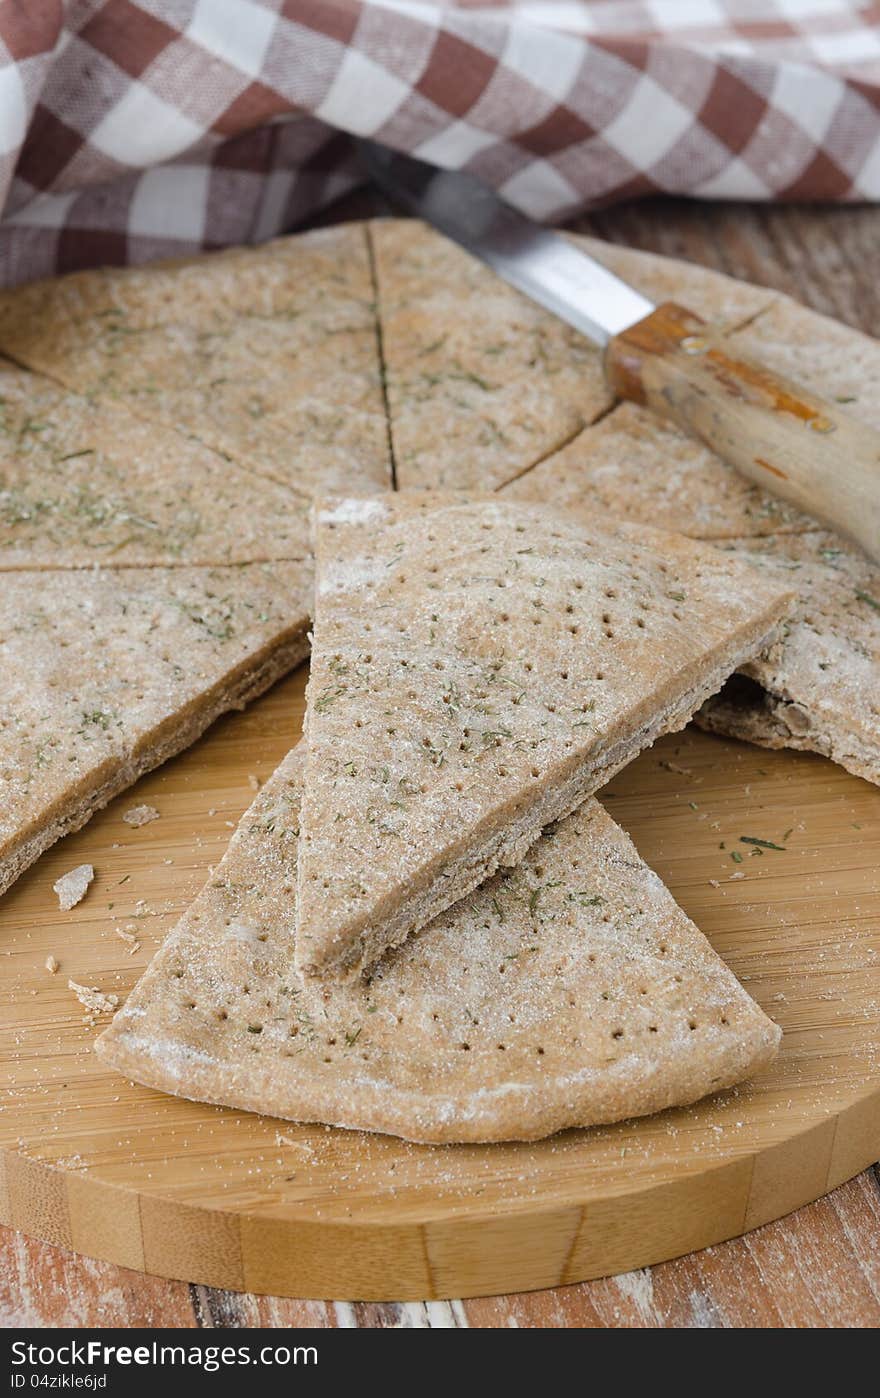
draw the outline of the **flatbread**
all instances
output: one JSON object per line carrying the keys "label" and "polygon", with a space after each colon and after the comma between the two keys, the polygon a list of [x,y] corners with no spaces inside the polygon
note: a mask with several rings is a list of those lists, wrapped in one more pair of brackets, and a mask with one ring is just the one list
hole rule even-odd
{"label": "flatbread", "polygon": [[[0,890],[5,889],[46,848],[139,776],[194,740],[219,714],[254,697],[305,657],[312,585],[307,496],[328,462],[344,460],[363,490],[388,477],[369,262],[363,235],[350,230],[288,244],[136,270],[95,272],[26,287],[0,297],[0,313],[13,352],[81,393],[7,363],[0,364],[0,570],[4,570],[0,617]],[[245,358],[265,389],[285,374],[283,409],[270,425],[284,470],[271,468],[255,402],[244,418],[235,367]],[[320,375],[321,391],[355,403],[344,432],[331,431],[306,392],[309,373]],[[365,454],[350,449],[368,379],[378,406],[380,452],[372,454],[369,424],[360,436]],[[223,449],[223,431],[212,437],[210,422],[223,424],[257,455],[239,465],[195,439],[201,429]],[[298,453],[296,442],[307,422],[315,447]],[[305,336],[312,359],[298,366]]]}
{"label": "flatbread", "polygon": [[306,723],[308,750],[298,871],[297,964],[307,973],[354,975],[503,867],[517,864],[546,824],[567,814],[661,733],[678,729],[727,676],[774,638],[789,602],[787,591],[718,552],[673,536],[626,525],[592,523],[545,507],[494,496],[470,498],[416,494],[328,502],[317,515],[317,595]]}
{"label": "flatbread", "polygon": [[241,469],[195,441],[155,423],[149,423],[122,406],[65,391],[46,378],[0,361],[0,570],[108,566],[167,566],[307,559],[310,555],[307,502],[290,489]]}
{"label": "flatbread", "polygon": [[306,656],[311,564],[292,562],[217,568],[163,568],[65,571],[21,572],[5,573],[0,590],[0,893],[55,840],[84,824],[93,813],[142,774],[193,742],[220,713],[242,706]]}
{"label": "flatbread", "polygon": [[607,512],[613,516],[710,541],[816,529],[816,522],[778,497],[762,490],[701,444],[648,410],[627,402],[614,409],[602,421],[578,434],[569,444],[506,487],[504,493],[519,499],[553,500],[554,505]]}
{"label": "flatbread", "polygon": [[741,667],[743,673],[703,706],[696,719],[704,727],[773,748],[788,747],[822,753],[856,775],[880,785],[880,568],[833,533],[820,531],[798,536],[736,542],[727,546],[777,584],[796,585],[798,597],[795,609],[780,639],[766,652]]}
{"label": "flatbread", "polygon": [[362,225],[343,225],[265,244],[138,268],[107,268],[26,285],[0,294],[0,348],[12,358],[81,392],[123,401],[147,419],[190,434],[240,464],[309,496],[317,489],[387,489],[391,476],[369,253]]}
{"label": "flatbread", "polygon": [[[418,222],[389,220],[372,224],[390,421],[398,485],[402,488],[490,490],[498,488],[561,447],[612,406],[612,398],[604,379],[600,351],[593,343],[504,283],[496,274],[433,230]],[[677,292],[695,312],[724,326],[738,326],[773,302],[773,292],[664,258],[573,235],[571,240],[658,303]]]}
{"label": "flatbread", "polygon": [[540,1138],[562,1128],[611,1121],[693,1101],[759,1072],[775,1054],[780,1034],[641,860],[631,842],[594,800],[544,835],[514,873],[497,877],[383,962],[369,982],[324,984],[291,971],[291,872],[297,853],[301,759],[297,750],[283,762],[244,816],[222,862],[96,1045],[101,1060],[128,1076],[164,1092],[288,1118],[384,1132],[426,1143]]}

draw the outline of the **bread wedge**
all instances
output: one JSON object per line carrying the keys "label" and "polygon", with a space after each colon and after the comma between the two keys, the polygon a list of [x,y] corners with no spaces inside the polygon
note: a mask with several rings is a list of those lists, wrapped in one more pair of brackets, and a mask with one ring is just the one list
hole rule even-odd
{"label": "bread wedge", "polygon": [[291,967],[291,875],[298,841],[302,748],[287,757],[245,814],[218,869],[167,940],[96,1047],[103,1062],[141,1083],[177,1095],[298,1120],[390,1133],[419,1142],[476,1142],[539,1138],[566,1127],[592,1125],[688,1103],[761,1071],[775,1054],[781,1033],[749,996],[637,853],[629,839],[594,800],[546,832],[513,874],[497,876],[384,961],[369,981],[328,984],[299,976]]}
{"label": "bread wedge", "polygon": [[318,508],[316,610],[305,730],[308,743],[297,876],[297,962],[303,973],[352,977],[504,867],[516,865],[546,825],[569,813],[660,734],[678,729],[736,668],[772,642],[791,599],[787,587],[726,555],[675,536],[608,521],[600,523],[496,496],[469,498],[402,493],[379,498],[335,500]]}

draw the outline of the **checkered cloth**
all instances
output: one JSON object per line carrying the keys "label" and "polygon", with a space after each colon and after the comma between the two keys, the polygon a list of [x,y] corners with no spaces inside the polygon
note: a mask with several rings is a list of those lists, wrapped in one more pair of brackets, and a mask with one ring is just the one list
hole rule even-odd
{"label": "checkered cloth", "polygon": [[163,255],[265,239],[300,224],[360,181],[350,137],[364,134],[443,166],[469,168],[534,217],[557,222],[590,205],[661,191],[711,198],[876,200],[880,194],[880,4],[842,0],[501,0],[493,4],[416,0],[0,0],[0,278],[6,284],[87,265],[146,261]]}

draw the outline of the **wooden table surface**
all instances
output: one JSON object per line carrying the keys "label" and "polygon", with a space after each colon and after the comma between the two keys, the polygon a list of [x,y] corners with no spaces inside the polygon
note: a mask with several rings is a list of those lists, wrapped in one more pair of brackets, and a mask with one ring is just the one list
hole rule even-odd
{"label": "wooden table surface", "polygon": [[[745,1237],[651,1269],[550,1291],[458,1302],[391,1304],[303,1301],[238,1294],[152,1278],[78,1256],[0,1228],[0,1322],[5,1326],[336,1327],[795,1327],[874,1327],[880,1324],[880,1167],[876,1166],[818,1202]],[[870,208],[771,208],[661,200],[618,207],[579,220],[573,227],[621,243],[684,258],[790,293],[821,311],[873,334],[880,330],[880,284],[876,275],[880,212]],[[374,211],[357,198],[333,212],[340,218]]]}

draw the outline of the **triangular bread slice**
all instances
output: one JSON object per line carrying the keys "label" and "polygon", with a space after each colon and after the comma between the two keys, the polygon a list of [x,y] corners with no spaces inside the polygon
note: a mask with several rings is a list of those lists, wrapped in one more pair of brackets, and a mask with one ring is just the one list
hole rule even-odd
{"label": "triangular bread slice", "polygon": [[495,273],[435,231],[416,221],[382,220],[372,225],[390,425],[398,486],[404,489],[495,489],[555,449],[611,405],[612,397],[604,378],[599,353],[590,341],[507,285]]}
{"label": "triangular bread slice", "polygon": [[0,294],[0,347],[13,359],[83,393],[123,401],[147,419],[191,435],[240,464],[310,496],[317,490],[389,488],[391,474],[369,248],[363,224],[320,230],[267,244],[134,268],[105,268],[29,284]]}
{"label": "triangular bread slice", "polygon": [[66,391],[42,376],[0,361],[0,570],[15,569],[232,564],[268,560],[300,560],[310,558],[308,503],[289,488],[240,468],[199,443],[157,423],[148,422],[122,406]]}
{"label": "triangular bread slice", "polygon": [[743,540],[726,546],[777,584],[795,585],[798,598],[789,624],[776,644],[741,667],[741,672],[703,706],[695,718],[705,728],[773,748],[787,747],[821,753],[856,775],[880,785],[880,569],[858,549],[827,530],[763,540]]}
{"label": "triangular bread slice", "polygon": [[194,741],[217,716],[254,698],[306,655],[312,565],[282,562],[211,568],[174,567],[91,569],[3,573],[0,585],[0,893],[52,843],[85,823],[92,813],[144,773]]}
{"label": "triangular bread slice", "polygon": [[387,959],[368,982],[327,984],[300,978],[292,968],[292,870],[298,842],[301,760],[297,750],[278,769],[243,818],[225,856],[96,1046],[101,1059],[127,1076],[164,1092],[288,1118],[384,1132],[423,1142],[475,1142],[539,1138],[562,1128],[608,1122],[693,1101],[759,1072],[774,1055],[781,1035],[646,866],[627,837],[594,799],[544,835],[515,872],[498,876]]}
{"label": "triangular bread slice", "polygon": [[308,973],[354,975],[477,886],[500,866],[515,866],[546,824],[568,813],[660,734],[679,728],[735,669],[772,641],[790,600],[787,589],[716,551],[672,535],[574,516],[496,496],[466,498],[417,494],[329,501],[316,514],[317,581],[312,667],[307,696],[307,761],[298,870],[297,964]]}

